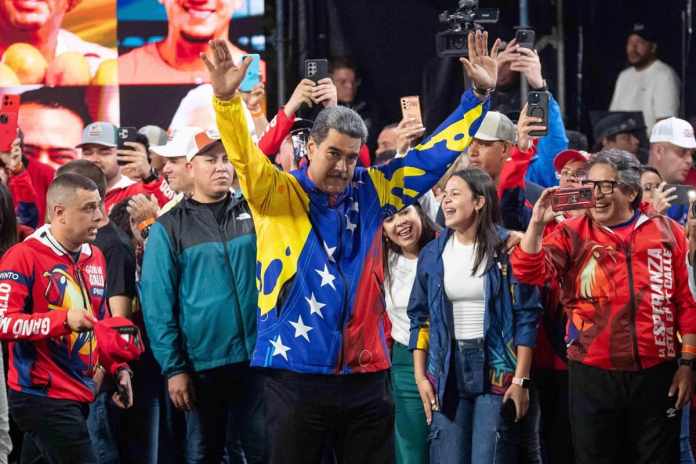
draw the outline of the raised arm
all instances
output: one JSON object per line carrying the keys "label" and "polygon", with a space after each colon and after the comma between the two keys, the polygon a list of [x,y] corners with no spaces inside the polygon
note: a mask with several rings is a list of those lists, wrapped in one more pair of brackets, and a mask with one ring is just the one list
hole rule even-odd
{"label": "raised arm", "polygon": [[235,169],[243,194],[253,209],[261,212],[267,206],[272,194],[283,181],[286,175],[277,170],[256,145],[249,134],[242,108],[242,102],[237,90],[251,61],[249,57],[245,58],[240,66],[235,66],[227,42],[223,40],[215,40],[210,43],[212,56],[200,55],[207,67],[214,92],[214,106],[217,124],[227,155]]}
{"label": "raised arm", "polygon": [[368,173],[386,214],[390,214],[412,203],[421,195],[431,188],[442,177],[449,166],[470,143],[488,108],[488,96],[494,87],[497,79],[497,65],[496,58],[500,41],[496,41],[489,55],[486,32],[469,33],[468,39],[469,59],[463,58],[461,60],[474,88],[464,93],[459,106],[425,141],[412,149],[402,158],[395,159],[385,165],[369,169]]}

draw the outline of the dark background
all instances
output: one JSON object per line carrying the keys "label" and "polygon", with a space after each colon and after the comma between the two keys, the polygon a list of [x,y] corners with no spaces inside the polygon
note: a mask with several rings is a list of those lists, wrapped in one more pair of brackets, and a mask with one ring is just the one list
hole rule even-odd
{"label": "dark background", "polygon": [[[358,94],[378,108],[382,116],[377,128],[400,119],[399,97],[406,95],[423,94],[427,125],[432,129],[438,118],[456,105],[464,85],[460,65],[456,61],[436,59],[434,35],[444,27],[438,23],[437,14],[445,9],[454,10],[458,6],[455,0],[285,0],[286,49],[288,53],[287,80],[288,97],[300,77],[304,59],[349,55],[358,66],[363,81]],[[644,0],[564,0],[564,25],[566,96],[565,118],[567,129],[579,129],[590,135],[589,111],[607,109],[618,73],[627,66],[625,55],[626,39],[634,22],[644,22],[658,31],[658,55],[681,75],[681,11],[685,8],[686,0],[664,0],[660,2]],[[510,40],[514,35],[513,27],[519,23],[518,0],[480,0],[480,7],[495,7],[500,9],[500,23],[486,26],[492,36]],[[556,2],[549,0],[529,0],[529,19],[538,39],[550,33],[556,22]],[[271,76],[275,75],[275,48],[278,43],[274,36],[275,0],[268,0],[267,5],[270,39],[266,56]],[[543,72],[555,94],[556,69],[554,52],[548,47],[542,54]],[[580,95],[577,86],[578,36],[580,25],[584,32],[583,77]],[[692,89],[684,116],[696,115]],[[268,89],[271,108],[276,100],[275,87],[272,82]],[[689,68],[688,82],[693,80],[693,69]],[[422,86],[425,74],[429,83],[426,89]],[[693,52],[689,63],[695,62]]]}

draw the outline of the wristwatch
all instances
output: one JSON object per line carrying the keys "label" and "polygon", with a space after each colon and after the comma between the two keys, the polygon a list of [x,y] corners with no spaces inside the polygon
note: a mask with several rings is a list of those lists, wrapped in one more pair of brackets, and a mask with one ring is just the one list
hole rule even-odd
{"label": "wristwatch", "polygon": [[684,359],[686,358],[679,358],[678,361],[678,365],[681,366],[689,366],[692,370],[696,370],[696,358]]}
{"label": "wristwatch", "polygon": [[512,380],[512,384],[513,384],[517,385],[525,389],[529,388],[531,384],[531,379],[527,377],[513,377]]}

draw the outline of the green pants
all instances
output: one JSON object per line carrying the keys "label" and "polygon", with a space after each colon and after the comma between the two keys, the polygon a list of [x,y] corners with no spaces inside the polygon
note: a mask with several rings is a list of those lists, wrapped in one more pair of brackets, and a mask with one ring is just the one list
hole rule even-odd
{"label": "green pants", "polygon": [[414,378],[413,355],[405,346],[395,342],[392,351],[392,366],[391,370],[392,380],[393,398],[395,405],[395,448],[396,464],[423,464],[428,462],[428,446],[427,442],[428,428],[422,404]]}

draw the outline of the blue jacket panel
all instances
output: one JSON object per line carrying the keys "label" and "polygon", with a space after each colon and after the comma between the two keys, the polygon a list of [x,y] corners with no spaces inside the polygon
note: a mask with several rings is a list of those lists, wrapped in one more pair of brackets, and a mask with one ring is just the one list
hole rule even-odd
{"label": "blue jacket panel", "polygon": [[[516,367],[516,345],[534,347],[536,340],[537,324],[542,308],[539,291],[536,287],[519,283],[512,275],[509,259],[506,253],[490,258],[484,275],[485,293],[484,297],[486,308],[484,319],[485,354],[489,392],[502,394],[509,385]],[[428,351],[427,374],[436,389],[440,404],[444,404],[445,393],[454,338],[454,325],[452,305],[444,290],[444,269],[442,253],[453,230],[448,229],[445,233],[424,247],[419,256],[416,276],[408,307],[411,326],[409,349],[424,349]],[[500,227],[499,234],[502,241],[507,238],[508,232]]]}
{"label": "blue jacket panel", "polygon": [[549,125],[547,135],[541,138],[538,143],[535,157],[532,160],[527,171],[525,178],[528,181],[536,183],[545,187],[550,187],[558,185],[558,178],[553,165],[553,161],[556,155],[568,147],[568,140],[564,124],[559,105],[552,95],[549,93]]}

